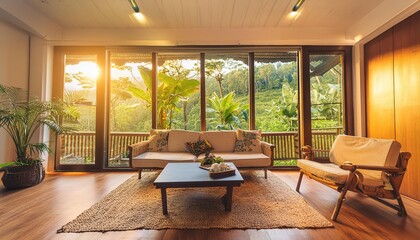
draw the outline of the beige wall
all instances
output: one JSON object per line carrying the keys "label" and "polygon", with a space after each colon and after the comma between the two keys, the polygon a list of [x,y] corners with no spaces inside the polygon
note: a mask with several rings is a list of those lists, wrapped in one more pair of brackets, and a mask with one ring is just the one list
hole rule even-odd
{"label": "beige wall", "polygon": [[[19,87],[28,90],[32,96],[36,96],[43,100],[51,100],[51,91],[52,55],[54,49],[47,44],[45,40],[34,36],[0,19],[0,83],[5,85]],[[14,148],[13,143],[4,130],[0,130],[0,163],[2,163],[14,160]],[[42,130],[40,134],[34,137],[34,141],[41,142],[49,142],[49,137],[48,132]],[[42,158],[46,159],[47,155]],[[46,165],[47,161],[43,163]]]}
{"label": "beige wall", "polygon": [[[31,63],[30,67],[29,82],[29,91],[32,96],[36,96],[43,101],[47,101],[51,100],[52,71],[53,47],[44,40],[35,36],[31,36],[30,43],[30,61]],[[45,128],[40,131],[38,135],[34,136],[33,141],[38,142],[42,142],[49,143],[50,141],[49,131]],[[47,153],[41,157],[45,160],[43,163],[47,171],[53,171],[53,164],[49,164],[48,157]]]}
{"label": "beige wall", "polygon": [[[29,52],[29,35],[23,31],[0,19],[0,83],[6,85],[14,86],[28,89],[28,74]],[[14,159],[13,143],[4,130],[0,130],[0,164]]]}

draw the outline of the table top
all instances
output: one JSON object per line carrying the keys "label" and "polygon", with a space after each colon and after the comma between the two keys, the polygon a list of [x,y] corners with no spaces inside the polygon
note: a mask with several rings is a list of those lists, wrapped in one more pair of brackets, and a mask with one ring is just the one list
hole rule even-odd
{"label": "table top", "polygon": [[216,186],[233,185],[237,186],[244,182],[244,180],[239,172],[232,162],[228,164],[235,168],[235,175],[222,178],[218,179],[214,179],[210,177],[208,171],[200,168],[200,163],[168,163],[154,182],[157,187],[162,186],[173,186],[177,185],[194,186]]}

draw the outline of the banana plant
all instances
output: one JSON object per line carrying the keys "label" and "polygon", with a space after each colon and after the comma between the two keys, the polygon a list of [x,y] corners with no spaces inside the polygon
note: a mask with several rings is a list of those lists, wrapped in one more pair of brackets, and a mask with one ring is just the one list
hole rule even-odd
{"label": "banana plant", "polygon": [[[181,110],[178,103],[187,101],[189,97],[198,91],[200,82],[195,79],[177,79],[161,72],[158,74],[159,84],[157,87],[157,96],[158,128],[163,129],[170,129],[172,126],[174,113]],[[129,90],[135,97],[145,100],[150,107],[152,103],[152,74],[151,70],[143,67],[138,67],[139,71],[146,86],[145,90],[135,87],[130,87]],[[182,104],[182,107],[186,108],[186,104]]]}
{"label": "banana plant", "polygon": [[240,115],[246,122],[248,115],[246,110],[248,105],[243,105],[241,108],[241,104],[235,100],[235,93],[231,92],[224,96],[220,97],[214,92],[208,100],[210,107],[207,108],[207,112],[212,113],[217,116],[211,120],[217,124],[216,128],[219,130],[224,129],[233,129],[241,126],[241,120]]}

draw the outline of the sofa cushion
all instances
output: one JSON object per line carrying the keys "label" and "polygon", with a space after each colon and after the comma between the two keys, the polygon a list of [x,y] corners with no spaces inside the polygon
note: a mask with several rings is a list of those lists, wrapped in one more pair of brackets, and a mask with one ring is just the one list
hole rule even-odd
{"label": "sofa cushion", "polygon": [[189,142],[195,142],[199,140],[200,138],[201,133],[200,132],[181,130],[171,130],[169,134],[168,141],[168,151],[171,152],[189,152],[186,148],[186,143]]}
{"label": "sofa cushion", "polygon": [[155,152],[164,152],[168,151],[168,138],[169,130],[157,130],[153,129],[150,131],[149,140],[148,151]]}
{"label": "sofa cushion", "polygon": [[314,161],[308,160],[298,160],[297,165],[303,172],[308,173],[324,180],[325,181],[337,184],[344,184],[346,181],[349,174],[349,171],[341,169],[338,165],[331,163],[319,163]]}
{"label": "sofa cushion", "polygon": [[261,136],[261,131],[259,130],[247,131],[239,129],[237,129],[236,132],[236,139],[234,152],[246,152],[261,153],[262,151],[260,142]]}
{"label": "sofa cushion", "polygon": [[197,160],[195,156],[190,153],[182,152],[146,152],[132,158],[132,167],[137,168],[164,168],[168,162],[193,162]]}
{"label": "sofa cushion", "polygon": [[[396,166],[401,146],[398,142],[392,140],[368,138],[343,135],[338,135],[332,146],[330,153],[330,161],[338,165],[342,165],[345,162],[350,162],[355,165],[393,166]],[[377,179],[383,178],[381,171],[363,170],[359,171],[363,173]]]}
{"label": "sofa cushion", "polygon": [[213,150],[213,148],[210,143],[206,140],[199,140],[195,142],[188,142],[187,141],[186,146],[189,152],[196,156],[198,156],[201,154],[209,152]]}
{"label": "sofa cushion", "polygon": [[207,132],[202,132],[201,140],[206,140],[211,144],[214,149],[215,152],[233,152],[235,147],[236,135],[235,131],[205,131]]}
{"label": "sofa cushion", "polygon": [[[267,156],[262,153],[250,153],[234,152],[230,153],[224,152],[213,152],[214,155],[218,157],[219,156],[223,158],[225,162],[232,162],[234,163],[236,167],[267,167],[271,165],[271,161],[270,157]],[[206,155],[202,154],[198,157],[198,161],[201,161],[205,156]]]}

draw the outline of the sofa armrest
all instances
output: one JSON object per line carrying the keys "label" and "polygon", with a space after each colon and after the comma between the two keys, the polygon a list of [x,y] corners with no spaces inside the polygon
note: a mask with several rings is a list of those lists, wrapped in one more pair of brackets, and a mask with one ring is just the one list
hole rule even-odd
{"label": "sofa armrest", "polygon": [[128,146],[127,149],[128,149],[128,153],[130,168],[132,165],[132,158],[141,154],[147,151],[149,145],[149,141],[142,141]]}
{"label": "sofa armrest", "polygon": [[261,142],[261,146],[263,154],[271,158],[271,162],[270,166],[273,166],[274,158],[274,153],[275,145],[273,144],[262,141]]}

